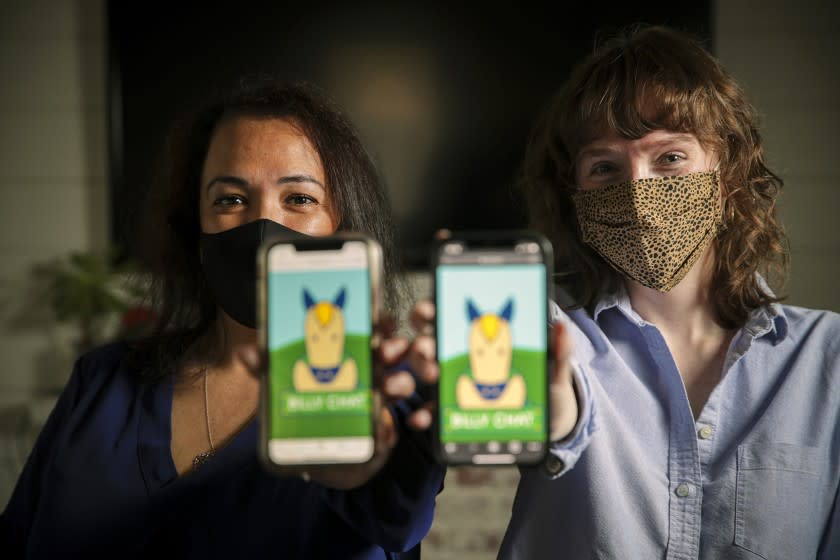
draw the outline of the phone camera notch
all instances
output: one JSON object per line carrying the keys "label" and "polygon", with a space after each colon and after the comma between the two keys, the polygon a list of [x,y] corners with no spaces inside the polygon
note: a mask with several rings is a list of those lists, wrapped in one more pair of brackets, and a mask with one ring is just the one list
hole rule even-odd
{"label": "phone camera notch", "polygon": [[464,247],[462,243],[458,243],[452,242],[454,243],[449,243],[445,244],[443,250],[446,255],[461,255],[464,251]]}
{"label": "phone camera notch", "polygon": [[520,254],[535,254],[539,252],[539,245],[534,242],[524,242],[522,243],[517,243],[514,249],[515,253]]}

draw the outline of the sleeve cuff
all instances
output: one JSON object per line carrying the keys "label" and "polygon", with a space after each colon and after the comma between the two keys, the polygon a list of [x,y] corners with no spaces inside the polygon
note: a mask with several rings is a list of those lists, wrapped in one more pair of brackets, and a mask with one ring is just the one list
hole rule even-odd
{"label": "sleeve cuff", "polygon": [[570,434],[562,440],[550,443],[549,452],[543,465],[543,472],[551,479],[561,476],[573,468],[583,451],[588,446],[593,434],[597,428],[597,423],[595,417],[595,405],[587,375],[582,367],[573,357],[571,362],[574,386],[579,408],[578,421]]}

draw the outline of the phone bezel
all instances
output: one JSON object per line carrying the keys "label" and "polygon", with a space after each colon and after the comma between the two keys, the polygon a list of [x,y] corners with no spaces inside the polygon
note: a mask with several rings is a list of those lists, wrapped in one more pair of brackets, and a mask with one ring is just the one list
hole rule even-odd
{"label": "phone bezel", "polygon": [[[551,409],[548,397],[550,374],[553,364],[553,340],[550,334],[550,311],[549,302],[554,298],[553,281],[553,247],[545,236],[531,230],[499,230],[451,232],[446,230],[438,235],[432,250],[431,265],[434,304],[438,305],[437,269],[440,265],[441,252],[446,244],[454,242],[463,243],[466,252],[481,249],[513,250],[516,244],[531,242],[538,244],[546,273],[545,281],[546,299],[545,305],[546,333],[546,361],[544,387],[546,398],[546,412],[542,447],[538,452],[529,454],[517,453],[473,453],[469,452],[451,454],[445,448],[441,436],[440,409],[438,408],[433,416],[433,428],[435,444],[435,453],[439,462],[448,465],[492,466],[521,465],[525,466],[539,464],[545,459],[549,444]],[[436,349],[440,347],[437,336],[439,329],[439,315],[434,324]],[[440,384],[436,388],[437,403],[440,396]],[[482,442],[474,442],[478,446]],[[500,264],[515,264],[505,262]]]}
{"label": "phone bezel", "polygon": [[382,304],[381,290],[384,272],[381,246],[377,241],[365,234],[348,232],[338,232],[328,236],[313,237],[295,233],[275,235],[265,240],[259,248],[257,258],[257,314],[258,346],[263,358],[265,368],[260,377],[259,417],[260,435],[258,448],[260,460],[266,468],[279,474],[287,474],[291,471],[321,466],[350,465],[358,465],[370,462],[377,454],[376,429],[379,413],[381,398],[376,387],[371,385],[372,401],[370,420],[370,436],[373,443],[370,454],[363,460],[359,461],[338,460],[334,461],[314,461],[279,463],[271,459],[269,452],[269,433],[271,406],[269,389],[268,316],[267,310],[268,296],[268,263],[271,250],[280,245],[292,245],[299,251],[336,250],[348,242],[364,242],[366,249],[370,282],[371,320],[371,364],[374,363],[375,354],[380,340],[378,328],[382,315]]}

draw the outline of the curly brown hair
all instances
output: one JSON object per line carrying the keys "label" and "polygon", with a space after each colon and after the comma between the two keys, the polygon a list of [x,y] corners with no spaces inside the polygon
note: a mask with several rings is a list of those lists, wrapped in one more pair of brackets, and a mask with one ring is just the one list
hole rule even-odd
{"label": "curly brown hair", "polygon": [[681,32],[658,26],[630,28],[598,47],[576,67],[532,131],[519,182],[525,192],[532,226],[546,234],[556,247],[558,280],[579,305],[591,309],[602,294],[616,290],[622,277],[581,240],[571,195],[576,191],[575,158],[580,147],[605,130],[613,130],[626,138],[637,139],[656,129],[693,133],[705,149],[714,151],[720,159],[723,225],[714,242],[716,260],[710,294],[721,322],[728,327],[742,326],[753,309],[781,299],[762,288],[761,273],[778,289],[784,281],[788,262],[786,237],[776,216],[776,198],[784,182],[767,167],[757,125],[757,114],[740,87],[698,40]]}

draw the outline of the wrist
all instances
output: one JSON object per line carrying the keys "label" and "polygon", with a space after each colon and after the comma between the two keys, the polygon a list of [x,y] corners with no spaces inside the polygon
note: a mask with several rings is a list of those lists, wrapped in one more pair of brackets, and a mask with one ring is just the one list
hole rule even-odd
{"label": "wrist", "polygon": [[564,381],[551,387],[552,400],[550,441],[557,442],[564,440],[572,434],[578,421],[580,406],[579,395],[570,371]]}

